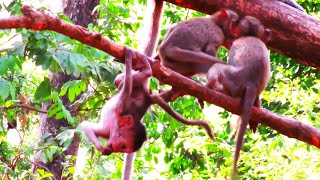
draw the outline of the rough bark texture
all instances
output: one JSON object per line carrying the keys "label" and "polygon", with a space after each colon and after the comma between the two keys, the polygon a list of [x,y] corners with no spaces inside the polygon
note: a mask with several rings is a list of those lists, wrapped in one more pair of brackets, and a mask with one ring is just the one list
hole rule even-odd
{"label": "rough bark texture", "polygon": [[166,1],[177,5],[183,7],[191,9],[208,14],[212,14],[213,13],[221,8],[230,8],[236,11],[241,15],[249,15],[257,17],[266,27],[272,30],[271,41],[268,42],[268,47],[274,51],[292,58],[303,64],[315,67],[315,68],[320,69],[320,21],[316,18],[277,0],[245,0],[247,1],[239,0],[203,0],[199,1],[187,0],[166,0]]}
{"label": "rough bark texture", "polygon": [[[62,152],[62,154],[55,154],[52,162],[45,164],[35,158],[34,161],[37,164],[41,164],[46,167],[53,175],[57,179],[67,179],[67,177],[61,178],[63,169],[62,163],[66,161],[65,156],[70,155],[76,155],[77,153],[80,140],[79,136],[75,135],[70,145],[66,151]],[[39,139],[44,133],[50,133],[54,137],[61,132],[60,127],[73,128],[69,124],[66,119],[57,120],[54,118],[48,118],[46,114],[41,114],[40,117],[39,133],[38,135]],[[51,81],[51,86],[57,89],[61,89],[62,85],[66,82],[75,79],[71,76],[68,76],[62,73],[58,74],[49,73],[49,77]],[[63,103],[68,109],[73,109],[66,95],[61,98]],[[52,102],[42,103],[42,110],[45,111],[52,105]],[[35,170],[42,167],[39,167],[36,166],[32,168]],[[35,148],[37,150],[37,144]]]}
{"label": "rough bark texture", "polygon": [[[93,8],[97,6],[100,0],[91,0],[87,1],[77,0],[63,0],[63,11],[74,23],[86,27],[89,23],[93,23],[93,21],[96,17],[97,13],[92,14]],[[80,140],[80,138],[76,133],[69,147],[61,154],[55,154],[52,162],[50,163],[44,164],[37,159],[33,160],[38,164],[42,164],[49,169],[56,179],[68,179],[72,178],[72,174],[62,177],[62,173],[64,168],[62,164],[66,161],[65,157],[69,155],[76,156],[78,151]],[[39,137],[46,133],[50,133],[54,137],[61,132],[61,127],[72,128],[69,124],[66,119],[62,119],[58,121],[54,118],[48,118],[46,114],[42,114],[40,118],[40,122]],[[51,86],[59,91],[64,83],[76,79],[75,77],[67,75],[63,73],[55,74],[50,72],[49,77],[51,82]],[[67,94],[61,98],[63,103],[67,109],[72,110],[74,109],[68,99]],[[42,110],[46,111],[52,104],[52,101],[47,103],[43,103]],[[34,170],[40,167],[33,167]],[[71,163],[75,164],[75,160]]]}
{"label": "rough bark texture", "polygon": [[81,26],[86,27],[90,23],[96,23],[96,18],[97,20],[98,15],[97,11],[93,12],[94,8],[99,4],[100,0],[62,0],[63,12],[63,13],[71,19],[73,23]]}

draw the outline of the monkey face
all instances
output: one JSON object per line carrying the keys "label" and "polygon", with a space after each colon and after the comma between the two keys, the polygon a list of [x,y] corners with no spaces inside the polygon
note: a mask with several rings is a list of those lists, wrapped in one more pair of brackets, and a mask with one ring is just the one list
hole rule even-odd
{"label": "monkey face", "polygon": [[135,132],[134,120],[132,116],[130,115],[123,115],[125,116],[120,116],[117,121],[117,125],[112,129],[111,128],[110,137],[106,148],[109,149],[113,152],[119,152],[130,153],[134,151],[135,136],[136,130]]}
{"label": "monkey face", "polygon": [[112,152],[117,153],[117,152],[128,153],[134,152],[135,132],[133,128],[128,129],[122,128],[120,128],[118,129],[112,133],[108,142],[107,147],[109,150],[110,148]]}

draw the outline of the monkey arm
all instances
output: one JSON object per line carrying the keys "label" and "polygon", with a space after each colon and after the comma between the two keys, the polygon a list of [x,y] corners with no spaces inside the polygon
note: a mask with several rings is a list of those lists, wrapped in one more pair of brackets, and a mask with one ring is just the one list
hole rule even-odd
{"label": "monkey arm", "polygon": [[85,121],[80,124],[81,129],[82,129],[89,141],[91,141],[93,144],[99,151],[104,152],[105,150],[105,149],[101,144],[98,138],[99,136],[107,138],[106,131],[104,129],[103,130],[99,124]]}
{"label": "monkey arm", "polygon": [[[257,121],[249,120],[249,126],[251,130],[255,133],[257,129],[259,124],[258,123]],[[261,108],[261,100],[259,98],[259,96],[257,96],[255,101],[254,106],[258,108]]]}
{"label": "monkey arm", "polygon": [[209,55],[203,52],[197,51],[198,52],[187,50],[185,50],[178,47],[167,47],[165,51],[166,56],[169,57],[169,58],[179,62],[190,62],[195,63],[206,64],[225,63],[216,57]]}
{"label": "monkey arm", "polygon": [[[124,48],[125,54],[125,73],[124,84],[123,89],[120,90],[120,96],[124,102],[125,104],[125,100],[128,100],[130,98],[132,90],[132,83],[133,79],[132,74],[132,58],[133,54],[132,50],[126,47]],[[121,99],[118,100],[121,101]]]}
{"label": "monkey arm", "polygon": [[181,123],[188,125],[192,125],[193,126],[195,125],[203,127],[206,131],[209,137],[213,140],[214,140],[214,137],[211,129],[208,123],[204,121],[200,120],[189,120],[185,119],[179,114],[172,109],[159,95],[150,95],[150,97],[153,103],[156,104],[157,104],[163,109],[171,116],[177,120]]}

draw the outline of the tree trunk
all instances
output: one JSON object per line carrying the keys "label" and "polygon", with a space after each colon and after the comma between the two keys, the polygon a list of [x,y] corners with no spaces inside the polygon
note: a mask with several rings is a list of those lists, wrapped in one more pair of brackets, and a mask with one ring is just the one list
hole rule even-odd
{"label": "tree trunk", "polygon": [[[92,13],[92,11],[98,4],[100,0],[90,0],[86,1],[78,0],[63,0],[63,10],[64,14],[68,16],[72,20],[74,24],[80,25],[86,27],[90,23],[94,23],[95,18],[97,17],[97,13]],[[71,144],[62,154],[55,154],[52,162],[44,164],[37,159],[34,159],[35,164],[41,164],[45,166],[53,175],[55,179],[72,179],[72,174],[68,174],[66,177],[62,177],[62,175],[64,168],[62,165],[62,163],[67,161],[65,157],[69,155],[76,156],[78,151],[80,140],[79,136],[75,134]],[[48,118],[46,113],[40,116],[40,125],[38,137],[40,138],[44,133],[50,133],[54,137],[61,132],[61,127],[72,128],[69,124],[66,119],[62,119],[58,121],[54,118]],[[77,79],[74,77],[63,73],[55,74],[50,72],[49,77],[51,81],[51,86],[58,90],[60,90],[63,84],[69,81]],[[70,110],[74,109],[68,99],[67,94],[61,98],[63,103],[66,108]],[[46,111],[52,104],[52,102],[42,103],[42,110]],[[41,167],[33,166],[34,173],[36,169]],[[75,160],[72,161],[71,164],[75,164]],[[36,147],[37,150],[37,144]]]}
{"label": "tree trunk", "polygon": [[273,0],[226,0],[228,1],[220,0],[204,0],[200,1],[182,0],[166,0],[166,1],[177,5],[183,7],[191,9],[208,14],[212,14],[213,13],[221,8],[230,8],[236,11],[241,15],[249,15],[257,18],[268,28],[272,30],[271,39],[267,44],[269,48],[279,53],[292,58],[303,64],[315,67],[320,70],[320,20],[279,1]]}
{"label": "tree trunk", "polygon": [[71,19],[73,23],[84,27],[87,27],[89,23],[91,23],[96,24],[96,20],[98,16],[98,14],[96,10],[93,14],[93,9],[99,4],[100,0],[84,0],[86,1],[80,0],[62,0],[63,12],[66,15]]}

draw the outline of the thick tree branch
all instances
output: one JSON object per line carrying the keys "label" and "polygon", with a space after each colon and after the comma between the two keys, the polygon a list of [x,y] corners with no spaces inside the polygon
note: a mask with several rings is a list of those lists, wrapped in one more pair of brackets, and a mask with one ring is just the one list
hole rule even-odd
{"label": "thick tree branch", "polygon": [[[19,28],[25,28],[37,30],[50,30],[55,31],[92,46],[104,51],[115,57],[123,62],[123,46],[117,44],[103,37],[99,34],[90,32],[87,29],[68,23],[62,21],[57,18],[43,12],[37,12],[28,7],[27,5],[22,8],[23,15],[9,18],[0,18],[0,29]],[[186,93],[204,100],[212,104],[222,107],[235,114],[240,114],[240,108],[239,99],[235,99],[213,90],[209,89],[201,84],[196,82],[160,65],[160,62],[150,59],[149,58],[153,72],[153,76],[161,81],[170,85],[177,89],[182,89]],[[282,134],[305,142],[320,148],[320,131],[312,126],[306,125],[295,120],[275,114],[267,110],[253,107],[251,114],[251,118],[262,124],[268,126]]]}
{"label": "thick tree branch", "polygon": [[242,15],[249,15],[257,17],[266,27],[272,30],[272,38],[267,44],[269,48],[277,52],[292,58],[303,64],[315,67],[320,70],[320,20],[277,0],[222,0],[204,0],[200,1],[186,0],[164,0],[166,1],[182,7],[191,9],[208,14],[212,14],[213,13],[221,8],[230,8]]}

